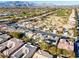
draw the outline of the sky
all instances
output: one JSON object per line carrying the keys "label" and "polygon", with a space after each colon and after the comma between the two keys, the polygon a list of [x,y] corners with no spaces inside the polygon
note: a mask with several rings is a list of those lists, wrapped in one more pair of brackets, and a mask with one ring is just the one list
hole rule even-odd
{"label": "sky", "polygon": [[79,1],[53,1],[53,4],[60,5],[79,5]]}
{"label": "sky", "polygon": [[[79,1],[46,1],[48,2],[45,1],[47,3],[53,4],[56,5],[79,5]],[[37,2],[40,4],[38,1]],[[43,4],[44,1],[42,2]]]}
{"label": "sky", "polygon": [[79,1],[79,0],[0,0],[1,1]]}
{"label": "sky", "polygon": [[7,1],[49,1],[46,3],[51,3],[57,5],[79,5],[79,0],[4,0],[0,0],[0,4],[1,2],[2,1],[2,2]]}

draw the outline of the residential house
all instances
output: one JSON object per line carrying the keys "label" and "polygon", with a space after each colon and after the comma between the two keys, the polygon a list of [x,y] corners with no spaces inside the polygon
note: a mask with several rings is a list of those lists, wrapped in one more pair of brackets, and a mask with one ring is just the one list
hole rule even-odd
{"label": "residential house", "polygon": [[53,58],[53,56],[47,52],[42,50],[38,50],[33,56],[33,58]]}
{"label": "residential house", "polygon": [[6,41],[10,38],[10,36],[6,34],[2,34],[1,36],[0,34],[0,43],[2,43]]}
{"label": "residential house", "polygon": [[9,57],[12,53],[13,53],[24,44],[22,41],[16,38],[13,38],[1,44],[0,45],[0,52],[1,52],[5,55]]}
{"label": "residential house", "polygon": [[36,47],[32,45],[30,44],[32,43],[28,43],[24,45],[18,50],[13,54],[12,53],[11,58],[31,58],[35,52],[37,48],[38,47]]}
{"label": "residential house", "polygon": [[65,40],[67,39],[60,39],[59,43],[58,44],[58,48],[63,49],[67,49],[65,50],[73,52],[74,48],[74,46],[70,44],[71,43]]}

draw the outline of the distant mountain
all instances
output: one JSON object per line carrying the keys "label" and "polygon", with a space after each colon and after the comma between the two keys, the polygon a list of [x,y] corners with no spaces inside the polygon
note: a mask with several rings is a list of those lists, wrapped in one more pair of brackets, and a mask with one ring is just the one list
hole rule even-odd
{"label": "distant mountain", "polygon": [[[5,7],[5,8],[10,7],[53,7],[60,8],[64,7],[62,8],[69,7],[67,8],[74,7],[79,7],[79,5],[59,5],[55,3],[57,2],[47,1],[0,1],[0,8]],[[65,3],[65,2],[64,1],[64,3]],[[67,3],[67,2],[66,1],[66,3]]]}
{"label": "distant mountain", "polygon": [[7,1],[3,2],[0,2],[0,7],[31,7],[35,5],[31,2],[21,1]]}
{"label": "distant mountain", "polygon": [[0,4],[0,8],[5,7],[5,8],[10,7],[54,7],[56,5],[51,4],[53,3],[43,2],[38,2],[26,1],[6,1],[2,2],[1,0]]}

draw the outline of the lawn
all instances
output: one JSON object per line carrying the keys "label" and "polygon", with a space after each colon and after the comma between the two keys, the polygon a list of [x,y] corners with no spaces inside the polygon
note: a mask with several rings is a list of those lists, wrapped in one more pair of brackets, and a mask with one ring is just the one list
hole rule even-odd
{"label": "lawn", "polygon": [[60,8],[57,12],[57,16],[66,16],[66,11],[61,9]]}

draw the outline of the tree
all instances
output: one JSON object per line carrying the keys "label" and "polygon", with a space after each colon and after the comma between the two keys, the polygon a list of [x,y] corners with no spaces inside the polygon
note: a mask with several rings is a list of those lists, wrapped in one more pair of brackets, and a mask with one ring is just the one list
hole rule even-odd
{"label": "tree", "polygon": [[60,50],[62,49],[57,48],[57,55],[60,55],[62,51]]}
{"label": "tree", "polygon": [[27,37],[23,37],[22,39],[25,43],[29,41],[30,39]]}
{"label": "tree", "polygon": [[26,12],[23,12],[23,14],[26,14]]}
{"label": "tree", "polygon": [[67,56],[65,57],[70,57],[67,55],[69,55],[67,50],[63,49],[62,50],[62,55]]}
{"label": "tree", "polygon": [[40,49],[45,50],[47,51],[49,47],[47,43],[43,40],[39,40],[39,44],[38,44],[40,48]]}
{"label": "tree", "polygon": [[10,35],[14,37],[19,39],[23,37],[23,33],[14,32],[10,32]]}
{"label": "tree", "polygon": [[75,57],[75,53],[70,51],[66,51],[67,54],[65,55],[68,55],[69,58],[74,58]]}
{"label": "tree", "polygon": [[75,57],[75,53],[70,51],[68,51],[64,49],[62,49],[62,55],[63,55],[70,58]]}
{"label": "tree", "polygon": [[50,52],[48,53],[51,53],[53,55],[57,55],[57,50],[56,46],[51,46],[53,47],[50,47],[48,51]]}

